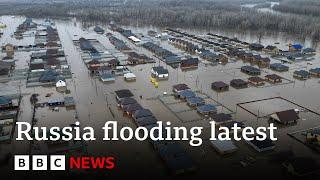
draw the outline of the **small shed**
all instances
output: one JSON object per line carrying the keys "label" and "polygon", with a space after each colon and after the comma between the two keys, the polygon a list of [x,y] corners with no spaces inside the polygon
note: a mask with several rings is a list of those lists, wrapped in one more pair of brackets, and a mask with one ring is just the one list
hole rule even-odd
{"label": "small shed", "polygon": [[266,80],[270,82],[271,83],[276,84],[277,83],[281,83],[282,81],[282,77],[276,74],[270,74],[265,76]]}
{"label": "small shed", "polygon": [[248,82],[253,85],[256,86],[263,86],[265,84],[265,80],[260,77],[256,76],[254,77],[252,77],[248,78]]}
{"label": "small shed", "polygon": [[219,81],[212,83],[211,86],[212,89],[219,92],[226,91],[230,90],[229,89],[229,85],[221,81]]}
{"label": "small shed", "polygon": [[233,79],[232,81],[231,79],[230,86],[231,86],[237,89],[247,88],[248,86],[248,82],[241,79]]}

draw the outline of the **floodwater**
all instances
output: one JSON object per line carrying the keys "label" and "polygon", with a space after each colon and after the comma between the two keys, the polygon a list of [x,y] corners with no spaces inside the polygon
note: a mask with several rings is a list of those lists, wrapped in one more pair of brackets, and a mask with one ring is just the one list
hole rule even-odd
{"label": "floodwater", "polygon": [[[198,90],[208,95],[235,112],[234,119],[245,122],[246,125],[255,127],[268,125],[268,120],[264,118],[258,119],[245,111],[237,107],[236,104],[253,100],[280,96],[320,113],[319,79],[313,78],[306,81],[293,80],[293,71],[300,69],[308,69],[320,66],[319,53],[310,66],[305,62],[289,64],[290,68],[289,72],[275,73],[293,81],[295,83],[277,85],[260,88],[251,87],[239,90],[232,88],[227,92],[217,93],[211,90],[211,83],[215,81],[223,81],[228,83],[235,78],[248,79],[248,75],[241,73],[239,68],[245,64],[241,60],[223,65],[212,66],[200,63],[198,69],[187,71],[172,68],[157,60],[155,64],[138,65],[129,68],[137,77],[136,82],[125,82],[122,76],[117,77],[115,82],[106,84],[97,79],[90,76],[86,67],[81,58],[80,53],[74,45],[72,40],[75,35],[86,37],[95,37],[108,51],[116,51],[106,36],[96,34],[90,29],[84,29],[79,22],[74,20],[66,21],[55,20],[55,22],[68,63],[71,67],[72,79],[67,80],[67,85],[71,93],[67,95],[56,92],[55,87],[42,87],[26,88],[25,80],[13,81],[0,84],[0,95],[15,93],[7,89],[15,89],[17,94],[19,86],[23,95],[18,121],[24,121],[31,122],[32,110],[29,99],[32,93],[39,93],[39,102],[45,102],[50,99],[46,95],[51,92],[53,97],[73,96],[76,102],[76,110],[66,110],[62,108],[56,113],[47,107],[38,109],[36,115],[38,122],[35,126],[67,126],[74,123],[77,116],[82,128],[89,125],[95,129],[97,141],[87,142],[87,152],[92,155],[113,155],[117,157],[117,166],[114,175],[125,170],[129,172],[143,172],[149,175],[158,176],[167,176],[166,170],[158,155],[152,148],[149,142],[125,141],[102,141],[102,128],[107,120],[113,120],[118,122],[119,127],[127,126],[136,127],[132,120],[126,116],[117,108],[114,91],[121,89],[130,89],[139,103],[152,111],[157,119],[164,122],[171,121],[173,126],[184,126],[188,127],[199,126],[205,127],[203,134],[204,144],[199,147],[192,147],[186,142],[179,142],[191,156],[196,163],[198,168],[196,174],[203,175],[222,175],[232,169],[238,169],[244,175],[255,171],[268,176],[270,171],[281,173],[281,164],[270,164],[267,159],[268,155],[273,153],[257,153],[243,141],[235,142],[240,150],[231,156],[225,157],[218,155],[210,145],[209,136],[208,120],[200,118],[196,121],[182,121],[175,116],[166,105],[156,98],[166,92],[171,93],[173,84],[186,83],[194,90]],[[319,160],[319,154],[315,153],[300,143],[289,137],[287,133],[314,127],[320,126],[320,117],[313,115],[304,114],[304,119],[294,126],[279,128],[276,132],[277,139],[275,152],[286,150],[293,150],[297,156],[309,156]],[[0,17],[0,21],[8,25],[4,32],[4,36],[0,39],[2,44],[9,42],[14,44],[25,43],[34,44],[29,38],[19,41],[14,40],[9,36],[24,19],[23,17],[13,17],[6,16]],[[267,45],[278,41],[280,48],[285,48],[288,43],[299,42],[308,47],[315,47],[313,42],[307,40],[303,41],[278,35],[274,36],[264,36],[261,41],[262,44]],[[150,69],[159,64],[169,69],[170,76],[168,80],[159,81],[159,87],[155,88],[150,81]],[[253,111],[267,114],[274,110],[294,107],[289,104],[273,102],[265,102],[248,107]],[[256,42],[259,38],[249,33],[221,32],[221,34],[239,38],[248,42]],[[116,32],[105,29],[127,43],[132,49],[151,57],[153,56],[150,52],[133,44]],[[12,140],[12,148],[14,152],[23,153],[28,152],[29,142],[19,142]],[[240,166],[239,161],[247,156],[251,156],[258,160],[255,164],[246,168]],[[23,68],[28,54],[15,53],[16,64],[23,64],[16,68]],[[181,55],[185,53],[164,41],[159,41],[160,45]],[[132,29],[134,33],[141,33],[145,35],[148,29],[135,27],[126,27]],[[193,119],[199,114],[189,113],[180,115],[180,117]],[[182,106],[173,107],[175,111],[185,110],[186,104],[181,102]],[[261,77],[274,72],[269,69],[264,69]],[[203,32],[188,31],[197,34],[206,34]],[[42,22],[42,19],[38,19],[34,22]],[[144,172],[147,167],[149,172]]]}

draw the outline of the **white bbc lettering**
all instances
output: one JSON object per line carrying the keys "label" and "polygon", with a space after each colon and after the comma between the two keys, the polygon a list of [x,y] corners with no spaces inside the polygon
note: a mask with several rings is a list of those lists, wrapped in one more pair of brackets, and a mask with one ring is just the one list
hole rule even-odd
{"label": "white bbc lettering", "polygon": [[15,155],[14,158],[14,170],[29,170],[30,166],[29,168],[30,165],[29,162],[30,160],[28,155]]}
{"label": "white bbc lettering", "polygon": [[65,170],[65,156],[63,155],[51,155],[50,158],[50,170]]}
{"label": "white bbc lettering", "polygon": [[47,170],[48,163],[47,160],[47,156],[45,155],[33,155],[32,158],[32,170]]}

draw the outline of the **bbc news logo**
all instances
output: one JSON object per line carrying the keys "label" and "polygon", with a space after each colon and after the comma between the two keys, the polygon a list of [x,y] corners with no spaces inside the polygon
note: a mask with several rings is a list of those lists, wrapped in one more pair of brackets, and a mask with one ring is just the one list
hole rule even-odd
{"label": "bbc news logo", "polygon": [[57,171],[62,171],[66,170],[67,164],[68,159],[68,169],[105,169],[109,170],[114,169],[115,165],[115,158],[110,156],[106,157],[70,157],[66,159],[65,155],[49,155],[51,156],[43,155],[31,155],[33,156],[25,155],[14,155],[14,170],[21,171],[29,171],[27,170],[40,171],[48,170]]}

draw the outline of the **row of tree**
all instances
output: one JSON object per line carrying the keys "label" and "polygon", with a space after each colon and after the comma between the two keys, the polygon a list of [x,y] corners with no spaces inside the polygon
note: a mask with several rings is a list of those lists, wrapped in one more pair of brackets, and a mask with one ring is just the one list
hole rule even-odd
{"label": "row of tree", "polygon": [[[99,21],[107,23],[113,21],[120,24],[129,25],[150,25],[162,27],[169,27],[219,29],[246,30],[262,32],[263,31],[285,32],[291,34],[303,36],[311,36],[313,39],[320,40],[320,17],[301,15],[295,15],[294,13],[286,14],[268,13],[260,12],[255,9],[243,8],[242,4],[247,3],[262,3],[266,0],[135,0],[121,1],[109,0],[99,1],[101,0],[79,1],[69,0],[68,3],[50,4],[26,4],[13,6],[8,12],[8,7],[3,8],[0,4],[0,12],[3,14],[17,14],[26,15],[32,17],[64,17],[71,16],[76,17],[84,21]],[[295,0],[283,0],[280,5],[288,1],[296,3]],[[316,2],[310,2],[316,0],[306,0],[310,3],[318,3]],[[281,6],[276,6],[277,10]],[[306,14],[309,11],[305,10]]]}

